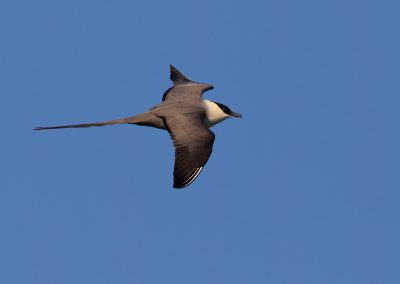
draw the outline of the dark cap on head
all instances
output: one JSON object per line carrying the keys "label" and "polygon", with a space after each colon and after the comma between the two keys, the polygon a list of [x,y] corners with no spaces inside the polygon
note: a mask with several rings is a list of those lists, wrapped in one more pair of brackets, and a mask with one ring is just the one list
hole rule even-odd
{"label": "dark cap on head", "polygon": [[242,115],[238,113],[234,112],[227,106],[221,103],[215,102],[214,103],[218,105],[221,110],[228,115],[233,117],[242,118]]}

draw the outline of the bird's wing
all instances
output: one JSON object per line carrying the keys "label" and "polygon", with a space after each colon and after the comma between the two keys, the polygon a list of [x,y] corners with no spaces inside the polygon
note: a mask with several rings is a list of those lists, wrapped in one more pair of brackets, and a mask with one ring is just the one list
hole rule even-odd
{"label": "bird's wing", "polygon": [[214,133],[205,126],[203,122],[203,114],[197,113],[187,114],[175,115],[170,117],[164,118],[166,125],[174,144],[175,148],[174,182],[174,188],[182,188],[191,184],[197,177],[207,162],[212,152],[212,148],[215,138]]}
{"label": "bird's wing", "polygon": [[193,81],[188,78],[172,65],[170,65],[170,78],[174,85],[178,85],[193,82]]}
{"label": "bird's wing", "polygon": [[180,100],[188,98],[192,99],[193,98],[201,98],[201,96],[205,91],[213,89],[213,85],[199,83],[191,80],[184,75],[178,70],[174,66],[170,65],[170,78],[173,83],[173,87],[170,88],[163,94],[162,101],[167,101]]}

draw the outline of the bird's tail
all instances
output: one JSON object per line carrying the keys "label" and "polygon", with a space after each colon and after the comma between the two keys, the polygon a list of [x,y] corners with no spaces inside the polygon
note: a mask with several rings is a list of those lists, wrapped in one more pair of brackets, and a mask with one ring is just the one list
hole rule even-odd
{"label": "bird's tail", "polygon": [[83,124],[67,125],[56,126],[48,127],[36,127],[32,129],[34,130],[45,130],[54,129],[73,128],[83,128],[95,126],[99,126],[112,125],[119,124],[128,123],[129,118],[122,118],[124,119],[119,119],[102,122],[92,123]]}

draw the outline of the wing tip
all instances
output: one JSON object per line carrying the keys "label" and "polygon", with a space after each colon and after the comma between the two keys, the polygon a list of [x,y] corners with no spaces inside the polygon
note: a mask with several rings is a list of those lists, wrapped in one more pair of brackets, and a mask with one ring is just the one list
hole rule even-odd
{"label": "wing tip", "polygon": [[183,180],[174,178],[173,188],[178,189],[182,189],[188,186],[194,182],[202,171],[203,167],[198,167],[196,168],[195,168],[191,171],[189,173]]}
{"label": "wing tip", "polygon": [[175,84],[179,84],[191,82],[193,81],[188,78],[174,66],[171,63],[170,66],[170,77],[171,81]]}

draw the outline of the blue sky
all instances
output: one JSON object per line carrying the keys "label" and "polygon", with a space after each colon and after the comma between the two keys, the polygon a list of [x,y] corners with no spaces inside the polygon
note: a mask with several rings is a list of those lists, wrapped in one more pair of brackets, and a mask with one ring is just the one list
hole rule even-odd
{"label": "blue sky", "polygon": [[[399,77],[400,73],[399,4],[394,1],[142,1],[14,1],[0,2],[0,80],[2,132],[1,136],[0,223],[0,283],[307,283],[400,283],[399,206],[400,192]],[[100,121],[133,115],[144,111],[159,102],[163,93],[170,85],[168,67],[172,63],[195,81],[212,83],[215,87],[206,97],[226,104],[245,117],[241,120],[229,120],[213,128],[216,138],[213,155],[198,180],[185,190],[172,190],[173,150],[168,134],[160,130],[127,125],[98,128],[34,132],[31,127]]]}

